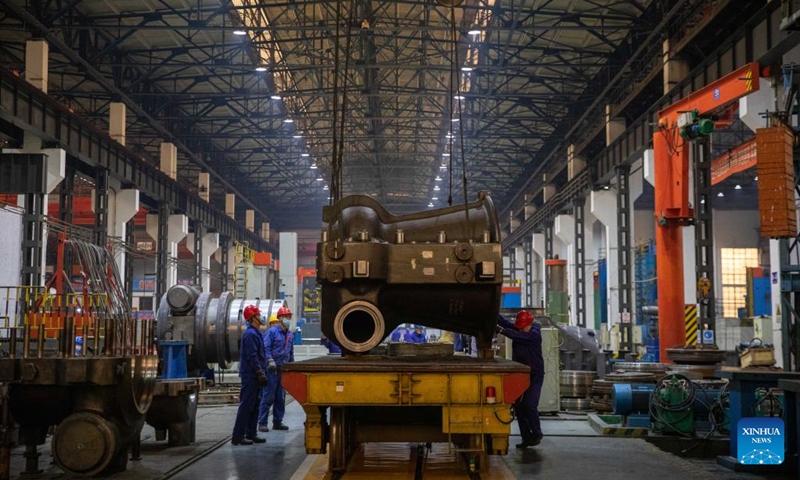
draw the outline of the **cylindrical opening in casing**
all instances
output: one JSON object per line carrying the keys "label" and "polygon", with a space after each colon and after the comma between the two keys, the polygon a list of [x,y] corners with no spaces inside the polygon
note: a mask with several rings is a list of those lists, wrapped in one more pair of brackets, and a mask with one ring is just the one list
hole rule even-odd
{"label": "cylindrical opening in casing", "polygon": [[385,331],[385,323],[382,314],[373,304],[362,301],[354,301],[341,308],[334,321],[334,327],[336,338],[343,349],[358,353],[367,352],[376,346],[382,341]]}

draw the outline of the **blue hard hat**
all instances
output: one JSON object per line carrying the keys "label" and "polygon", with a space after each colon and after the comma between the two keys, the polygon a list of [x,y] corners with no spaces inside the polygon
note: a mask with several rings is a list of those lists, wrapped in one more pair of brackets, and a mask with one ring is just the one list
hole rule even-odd
{"label": "blue hard hat", "polygon": [[83,340],[81,336],[76,336],[76,338],[75,340],[77,345],[82,345],[83,341]]}
{"label": "blue hard hat", "polygon": [[414,325],[414,329],[422,329],[425,327],[422,325]]}

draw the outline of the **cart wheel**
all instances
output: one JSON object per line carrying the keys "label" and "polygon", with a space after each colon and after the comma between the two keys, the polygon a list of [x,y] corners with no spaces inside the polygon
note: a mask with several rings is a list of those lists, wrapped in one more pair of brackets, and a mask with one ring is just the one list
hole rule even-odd
{"label": "cart wheel", "polygon": [[331,407],[330,412],[329,444],[329,472],[342,472],[346,470],[348,455],[348,443],[347,426],[345,408],[339,407]]}

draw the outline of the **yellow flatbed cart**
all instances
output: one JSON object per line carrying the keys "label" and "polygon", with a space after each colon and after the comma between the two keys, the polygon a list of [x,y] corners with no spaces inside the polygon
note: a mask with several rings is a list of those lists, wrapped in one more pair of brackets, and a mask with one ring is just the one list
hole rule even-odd
{"label": "yellow flatbed cart", "polygon": [[459,355],[440,357],[362,355],[350,357],[330,356],[284,365],[282,369],[282,385],[305,410],[305,446],[308,454],[324,454],[329,443],[329,469],[332,473],[345,471],[350,458],[360,443],[377,442],[392,442],[447,443],[468,457],[470,468],[479,469],[485,455],[504,455],[508,453],[512,403],[529,387],[529,367],[503,359],[482,359]]}

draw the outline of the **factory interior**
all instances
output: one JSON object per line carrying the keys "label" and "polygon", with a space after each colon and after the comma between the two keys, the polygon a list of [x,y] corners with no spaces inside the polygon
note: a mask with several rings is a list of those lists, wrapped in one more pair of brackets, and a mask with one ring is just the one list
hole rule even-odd
{"label": "factory interior", "polygon": [[0,480],[19,478],[350,480],[515,479],[793,479],[800,478],[800,238],[800,0],[0,0]]}

